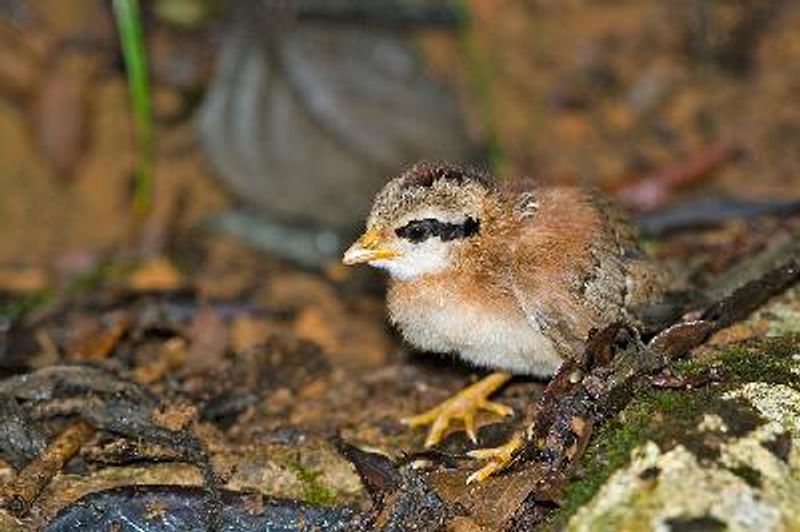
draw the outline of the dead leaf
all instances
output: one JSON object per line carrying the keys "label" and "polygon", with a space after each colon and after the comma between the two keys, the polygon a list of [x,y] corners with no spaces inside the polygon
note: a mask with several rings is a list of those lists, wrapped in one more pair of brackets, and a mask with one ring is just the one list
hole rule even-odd
{"label": "dead leaf", "polygon": [[263,343],[272,335],[278,333],[280,329],[279,325],[270,320],[256,318],[248,315],[235,316],[231,323],[230,337],[232,349],[237,352],[243,352]]}
{"label": "dead leaf", "polygon": [[152,421],[157,425],[173,431],[178,431],[186,429],[192,421],[198,418],[198,412],[195,406],[183,403],[178,404],[168,405],[162,409],[153,411],[152,416]]}
{"label": "dead leaf", "polygon": [[464,516],[456,516],[448,525],[448,530],[454,532],[483,532],[487,530],[486,528],[481,526],[472,518]]}
{"label": "dead leaf", "polygon": [[182,366],[188,358],[186,341],[180,337],[174,337],[162,344],[158,350],[155,358],[137,366],[133,373],[134,380],[142,384],[150,384],[156,382],[169,372]]}
{"label": "dead leaf", "polygon": [[140,266],[128,277],[127,284],[132,290],[144,291],[161,290],[165,291],[178,289],[184,285],[184,280],[182,275],[169,260],[163,257],[155,257],[148,260]]}
{"label": "dead leaf", "polygon": [[622,185],[616,192],[620,202],[629,207],[642,210],[652,210],[666,203],[677,190],[696,184],[734,159],[737,152],[732,146],[722,144],[707,147],[685,160],[639,177]]}
{"label": "dead leaf", "polygon": [[31,292],[44,289],[47,285],[48,276],[44,269],[35,267],[0,267],[0,288],[10,291],[17,292]]}
{"label": "dead leaf", "polygon": [[212,368],[221,362],[229,343],[229,335],[227,326],[224,322],[211,307],[204,305],[196,314],[188,332],[190,344],[186,367],[191,370],[203,370]]}
{"label": "dead leaf", "polygon": [[68,344],[65,357],[80,360],[103,360],[111,354],[121,338],[128,330],[130,323],[129,315],[123,311],[118,311],[107,317],[110,324],[106,325],[97,322],[83,331],[73,340]]}
{"label": "dead leaf", "polygon": [[503,476],[491,477],[483,482],[467,485],[465,481],[468,471],[438,471],[430,476],[431,482],[437,493],[448,502],[458,504],[466,508],[477,526],[485,527],[490,530],[504,530],[516,513],[541,477],[543,470],[535,466],[522,471],[514,471]]}

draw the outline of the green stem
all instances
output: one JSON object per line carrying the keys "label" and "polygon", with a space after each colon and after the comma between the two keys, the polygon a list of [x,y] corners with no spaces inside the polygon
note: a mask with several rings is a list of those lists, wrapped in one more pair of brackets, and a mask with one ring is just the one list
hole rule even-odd
{"label": "green stem", "polygon": [[136,146],[137,165],[134,178],[133,195],[133,212],[137,221],[142,221],[150,211],[153,197],[154,141],[152,122],[152,114],[146,52],[143,36],[138,0],[113,0],[113,10],[119,33],[123,57],[126,66]]}

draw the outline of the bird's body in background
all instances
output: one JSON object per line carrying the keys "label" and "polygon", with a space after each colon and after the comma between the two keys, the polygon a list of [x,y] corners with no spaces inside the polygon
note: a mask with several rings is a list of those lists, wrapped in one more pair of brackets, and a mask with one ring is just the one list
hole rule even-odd
{"label": "bird's body in background", "polygon": [[590,331],[620,320],[634,320],[636,308],[656,301],[665,287],[665,275],[639,250],[634,231],[611,204],[581,189],[568,186],[536,186],[526,179],[495,185],[483,175],[448,165],[419,163],[399,177],[389,182],[375,200],[365,234],[345,253],[346,264],[365,262],[388,271],[391,276],[387,300],[390,319],[413,346],[426,351],[453,353],[476,365],[501,370],[424,414],[408,420],[411,425],[433,424],[425,445],[438,443],[452,418],[463,418],[469,436],[475,440],[474,414],[483,408],[503,415],[511,412],[507,407],[488,401],[487,396],[509,379],[509,373],[546,377],[552,375],[563,361],[582,347]]}

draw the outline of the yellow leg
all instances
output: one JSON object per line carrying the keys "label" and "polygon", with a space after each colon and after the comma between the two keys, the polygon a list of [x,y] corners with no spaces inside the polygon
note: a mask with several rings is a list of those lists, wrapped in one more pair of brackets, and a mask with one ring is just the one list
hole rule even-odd
{"label": "yellow leg", "polygon": [[492,448],[478,449],[468,453],[470,457],[482,460],[490,461],[480,469],[471,474],[467,479],[467,484],[474,482],[480,482],[484,480],[507,465],[510,461],[514,452],[522,446],[523,439],[521,434],[515,434],[508,442],[500,446]]}
{"label": "yellow leg", "polygon": [[481,410],[489,411],[502,416],[507,416],[513,413],[511,408],[496,402],[489,401],[488,397],[510,379],[510,373],[496,372],[489,375],[476,383],[465,388],[450,398],[424,413],[402,420],[403,423],[411,427],[426,425],[432,425],[425,442],[425,447],[433,446],[441,440],[452,419],[461,419],[469,437],[473,442],[477,442],[475,427],[475,415]]}

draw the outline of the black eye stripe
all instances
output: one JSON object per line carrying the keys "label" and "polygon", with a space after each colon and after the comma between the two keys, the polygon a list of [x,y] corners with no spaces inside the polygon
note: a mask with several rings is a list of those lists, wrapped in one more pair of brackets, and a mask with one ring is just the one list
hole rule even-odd
{"label": "black eye stripe", "polygon": [[420,243],[432,237],[438,237],[443,241],[448,241],[468,237],[478,233],[480,224],[478,220],[468,217],[463,223],[459,224],[442,222],[438,220],[431,218],[410,221],[404,226],[396,229],[395,232],[399,237],[406,239],[414,243]]}

